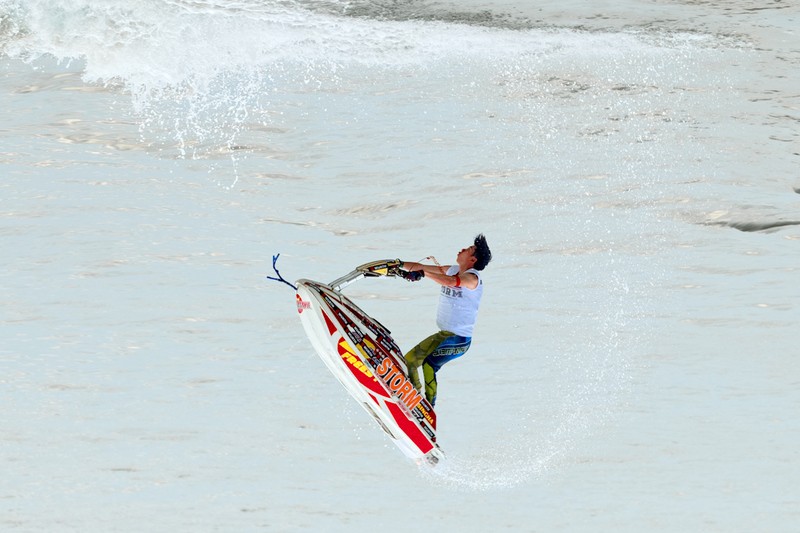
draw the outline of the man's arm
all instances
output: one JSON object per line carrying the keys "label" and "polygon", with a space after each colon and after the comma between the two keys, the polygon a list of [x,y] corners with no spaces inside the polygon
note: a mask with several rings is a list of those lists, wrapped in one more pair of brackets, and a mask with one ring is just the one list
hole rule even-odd
{"label": "man's arm", "polygon": [[446,273],[450,266],[425,265],[420,263],[412,262],[403,262],[401,268],[410,272],[415,271],[423,271],[426,277],[443,286],[450,287],[465,287],[471,289],[475,289],[478,285],[479,279],[474,273],[468,273],[458,274],[451,276]]}
{"label": "man's arm", "polygon": [[443,266],[433,265],[426,265],[421,263],[406,261],[401,261],[401,268],[405,270],[410,272],[417,271],[421,271],[425,272],[425,275],[437,273],[441,274],[445,274],[450,267],[450,265]]}

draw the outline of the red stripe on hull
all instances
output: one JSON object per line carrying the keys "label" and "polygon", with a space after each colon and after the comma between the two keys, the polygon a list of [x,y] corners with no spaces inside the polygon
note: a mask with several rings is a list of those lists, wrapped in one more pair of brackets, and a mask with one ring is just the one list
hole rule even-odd
{"label": "red stripe on hull", "polygon": [[325,321],[325,323],[328,329],[329,334],[332,335],[335,333],[336,329],[334,325],[330,319],[325,312],[321,312],[322,315]]}
{"label": "red stripe on hull", "polygon": [[399,427],[420,450],[424,454],[432,450],[434,446],[416,424],[412,422],[396,404],[386,401],[386,405]]}

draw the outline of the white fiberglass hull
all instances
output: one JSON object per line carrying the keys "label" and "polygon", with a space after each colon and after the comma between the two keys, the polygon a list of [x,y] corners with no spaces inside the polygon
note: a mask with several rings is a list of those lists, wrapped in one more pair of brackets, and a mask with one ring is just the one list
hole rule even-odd
{"label": "white fiberglass hull", "polygon": [[353,302],[329,285],[309,280],[298,280],[297,285],[297,306],[302,324],[317,353],[328,368],[356,401],[370,413],[406,456],[420,463],[437,464],[445,455],[436,442],[435,413],[425,398],[408,381],[401,352],[383,326],[363,313]]}

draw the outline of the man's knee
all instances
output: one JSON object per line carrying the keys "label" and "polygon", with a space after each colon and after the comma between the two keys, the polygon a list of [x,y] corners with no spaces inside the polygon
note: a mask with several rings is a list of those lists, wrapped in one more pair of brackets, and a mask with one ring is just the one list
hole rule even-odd
{"label": "man's knee", "polygon": [[422,361],[419,359],[422,354],[419,344],[406,353],[404,356],[406,363],[410,366],[417,367],[421,365]]}

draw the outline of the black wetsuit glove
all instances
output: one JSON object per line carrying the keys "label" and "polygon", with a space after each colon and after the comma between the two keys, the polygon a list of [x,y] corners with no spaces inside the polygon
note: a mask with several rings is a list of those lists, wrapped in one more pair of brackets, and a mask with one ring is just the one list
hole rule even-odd
{"label": "black wetsuit glove", "polygon": [[405,271],[401,271],[401,276],[408,281],[413,282],[420,280],[424,277],[424,271],[413,271],[409,272]]}

